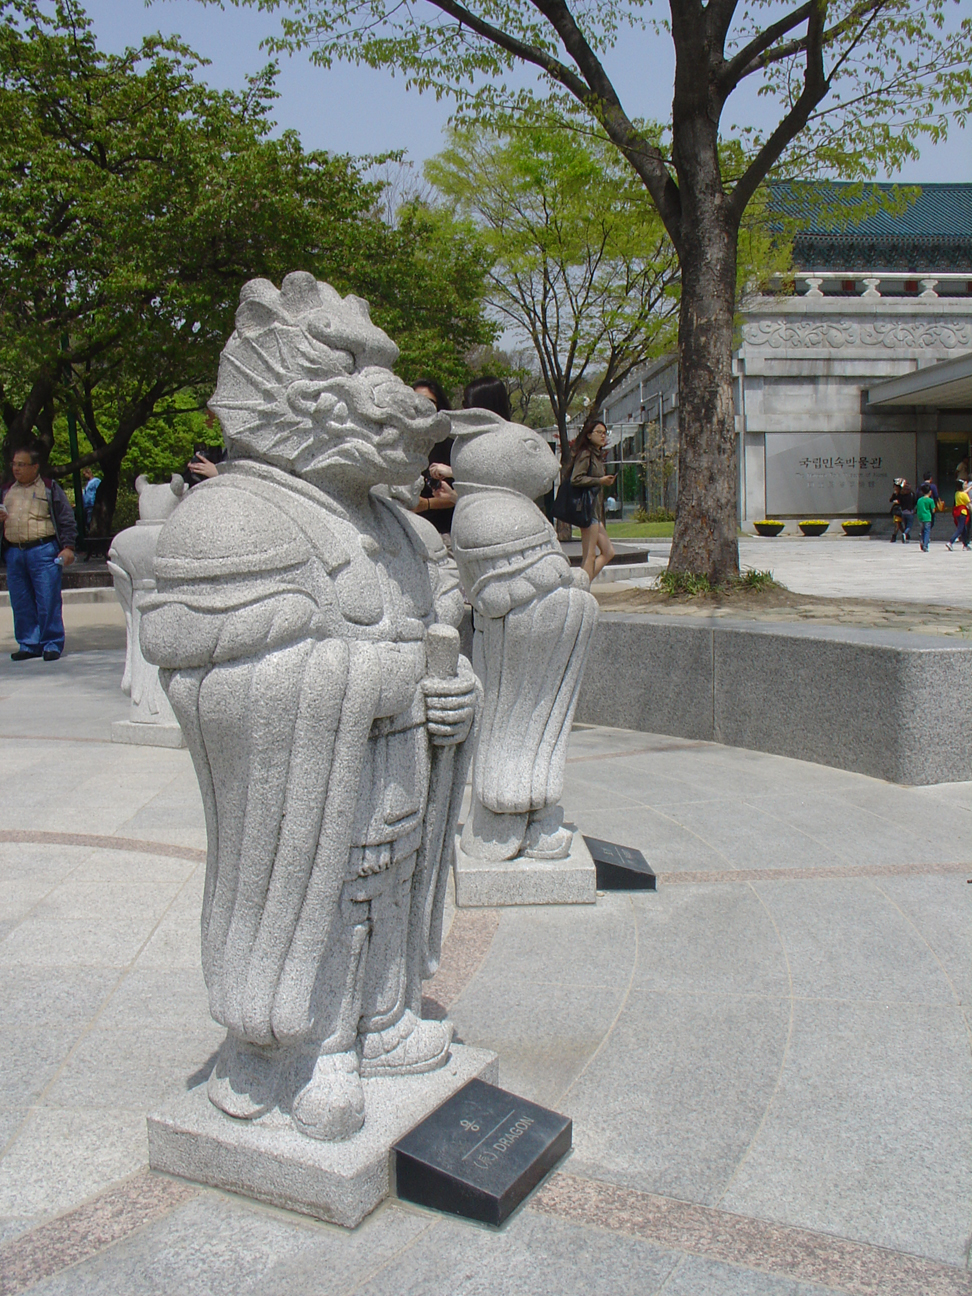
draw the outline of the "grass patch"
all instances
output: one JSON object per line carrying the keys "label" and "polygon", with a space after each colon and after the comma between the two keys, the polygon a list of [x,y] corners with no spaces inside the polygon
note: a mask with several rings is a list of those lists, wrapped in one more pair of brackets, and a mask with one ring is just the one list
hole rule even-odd
{"label": "grass patch", "polygon": [[774,579],[772,571],[761,571],[753,569],[747,569],[734,580],[728,583],[730,588],[744,591],[761,592],[774,588],[782,588]]}
{"label": "grass patch", "polygon": [[612,538],[623,539],[657,538],[671,538],[673,534],[674,522],[646,522],[624,521],[622,522],[609,522],[606,528],[608,533]]}
{"label": "grass patch", "polygon": [[712,585],[707,576],[684,571],[666,571],[659,576],[658,588],[671,598],[687,598],[711,596],[756,595],[785,591],[785,587],[774,580],[772,572],[749,569],[720,585]]}
{"label": "grass patch", "polygon": [[662,573],[659,578],[659,587],[671,597],[679,597],[686,596],[693,597],[711,593],[713,588],[707,576],[684,571],[668,571]]}

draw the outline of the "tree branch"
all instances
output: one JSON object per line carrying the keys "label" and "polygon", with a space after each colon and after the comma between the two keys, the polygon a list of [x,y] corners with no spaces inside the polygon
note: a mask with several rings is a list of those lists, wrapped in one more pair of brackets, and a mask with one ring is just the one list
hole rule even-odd
{"label": "tree branch", "polygon": [[747,75],[751,64],[754,68],[762,65],[758,60],[761,55],[781,37],[808,19],[812,8],[813,0],[807,2],[765,29],[741,50],[723,64],[717,78],[723,97],[727,97],[743,77]]}
{"label": "tree branch", "polygon": [[710,48],[720,51],[724,50],[726,40],[739,0],[709,0],[706,9],[706,23]]}
{"label": "tree branch", "polygon": [[807,43],[807,61],[803,89],[796,102],[766,141],[736,185],[727,207],[738,224],[749,201],[787,145],[805,126],[813,110],[829,90],[829,82],[824,72],[823,60],[824,16],[826,0],[811,0],[812,8],[808,22]]}
{"label": "tree branch", "polygon": [[677,186],[669,172],[661,152],[647,141],[627,118],[613,85],[565,5],[559,0],[530,0],[552,25],[586,80],[546,51],[521,41],[480,18],[455,0],[430,0],[434,6],[508,53],[542,70],[565,87],[583,106],[593,111],[612,140],[633,167],[648,189],[673,241],[677,241],[680,230],[680,206]]}
{"label": "tree branch", "polygon": [[[855,26],[862,18],[874,16],[888,5],[888,0],[867,0],[858,5],[839,22],[823,32],[820,38],[820,49],[825,48]],[[811,39],[808,31],[807,35],[791,40],[757,57],[740,73],[736,83],[755,72],[782,61],[799,53],[809,50]]]}

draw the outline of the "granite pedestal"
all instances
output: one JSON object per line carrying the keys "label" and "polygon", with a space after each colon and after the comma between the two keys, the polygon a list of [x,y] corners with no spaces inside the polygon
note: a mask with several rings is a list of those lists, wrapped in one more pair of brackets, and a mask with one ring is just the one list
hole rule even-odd
{"label": "granite pedestal", "polygon": [[590,904],[596,903],[597,880],[594,862],[581,834],[575,830],[569,854],[563,859],[544,860],[521,857],[505,861],[489,861],[471,857],[464,852],[457,837],[455,865],[456,903],[460,908],[520,905]]}
{"label": "granite pedestal", "polygon": [[498,1078],[498,1059],[491,1051],[454,1045],[446,1065],[429,1074],[364,1080],[365,1124],[359,1133],[341,1142],[323,1142],[298,1133],[288,1118],[276,1111],[257,1121],[234,1120],[212,1106],[205,1085],[198,1086],[148,1118],[149,1161],[152,1168],[348,1227],[354,1227],[388,1195],[393,1181],[391,1148],[399,1139],[474,1078],[494,1084]]}
{"label": "granite pedestal", "polygon": [[170,748],[183,748],[187,746],[181,727],[177,724],[159,724],[139,723],[128,720],[112,721],[111,738],[113,742]]}

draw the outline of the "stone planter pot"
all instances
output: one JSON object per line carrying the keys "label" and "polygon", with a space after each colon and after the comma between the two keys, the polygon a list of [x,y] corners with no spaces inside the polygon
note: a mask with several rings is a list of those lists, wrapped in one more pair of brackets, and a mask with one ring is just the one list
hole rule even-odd
{"label": "stone planter pot", "polygon": [[872,531],[873,521],[861,520],[863,521],[852,521],[842,523],[842,528],[846,536],[866,536]]}
{"label": "stone planter pot", "polygon": [[784,523],[780,521],[772,521],[767,520],[754,522],[754,526],[757,533],[762,536],[774,537],[781,533],[784,529]]}
{"label": "stone planter pot", "polygon": [[823,534],[828,530],[829,522],[821,521],[803,521],[798,524],[801,531],[805,536],[819,536]]}

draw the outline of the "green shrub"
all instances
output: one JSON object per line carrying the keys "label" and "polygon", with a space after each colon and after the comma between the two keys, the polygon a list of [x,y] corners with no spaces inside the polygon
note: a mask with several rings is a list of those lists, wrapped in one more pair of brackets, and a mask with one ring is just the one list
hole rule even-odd
{"label": "green shrub", "polygon": [[657,508],[650,510],[640,507],[633,512],[632,520],[642,524],[652,522],[674,522],[675,516],[673,511],[663,508]]}
{"label": "green shrub", "polygon": [[139,501],[137,493],[131,488],[120,483],[117,498],[111,524],[111,533],[115,534],[136,524],[139,516]]}

